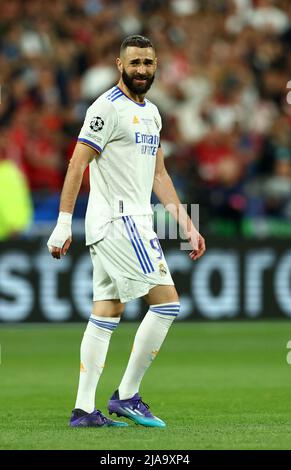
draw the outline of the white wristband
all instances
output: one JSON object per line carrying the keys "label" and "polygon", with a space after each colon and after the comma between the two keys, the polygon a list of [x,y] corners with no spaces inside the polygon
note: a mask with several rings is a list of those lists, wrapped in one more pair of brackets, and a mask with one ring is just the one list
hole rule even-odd
{"label": "white wristband", "polygon": [[57,223],[61,223],[71,225],[72,221],[72,214],[67,212],[60,212],[58,218]]}

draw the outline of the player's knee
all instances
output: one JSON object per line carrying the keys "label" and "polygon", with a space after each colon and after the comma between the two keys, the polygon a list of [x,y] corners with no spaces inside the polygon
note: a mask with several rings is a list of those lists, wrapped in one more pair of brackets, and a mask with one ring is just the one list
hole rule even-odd
{"label": "player's knee", "polygon": [[107,300],[109,301],[95,301],[93,304],[93,309],[92,313],[97,316],[111,317],[112,318],[119,317],[123,314],[125,306],[121,302],[117,301],[113,301]]}
{"label": "player's knee", "polygon": [[175,286],[170,286],[170,289],[165,290],[163,297],[164,300],[165,301],[160,303],[175,303],[180,305],[179,297],[177,292]]}
{"label": "player's knee", "polygon": [[174,303],[174,302],[179,303],[179,298],[178,294],[174,285],[160,285],[153,288],[149,291],[149,292],[144,298],[149,305],[155,304],[159,304]]}
{"label": "player's knee", "polygon": [[121,303],[119,303],[115,305],[114,314],[113,316],[119,317],[120,316],[124,313],[125,305]]}

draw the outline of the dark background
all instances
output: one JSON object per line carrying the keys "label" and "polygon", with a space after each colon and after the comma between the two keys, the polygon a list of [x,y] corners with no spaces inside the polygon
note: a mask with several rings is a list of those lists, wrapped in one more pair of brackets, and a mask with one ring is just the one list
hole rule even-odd
{"label": "dark background", "polygon": [[[285,319],[291,316],[291,251],[288,243],[269,240],[262,242],[243,242],[229,241],[226,246],[220,239],[209,239],[207,252],[198,263],[191,262],[186,252],[179,250],[177,241],[164,241],[163,245],[166,257],[181,299],[181,313],[178,320],[255,320],[272,318]],[[28,240],[16,243],[7,242],[1,246],[0,263],[0,321],[26,322],[63,321],[86,321],[91,310],[92,288],[92,271],[91,260],[87,249],[82,241],[75,241],[72,250],[60,261],[53,260],[46,249],[45,239],[41,238],[36,240]],[[124,318],[128,320],[139,320],[147,308],[139,298],[127,304]]]}

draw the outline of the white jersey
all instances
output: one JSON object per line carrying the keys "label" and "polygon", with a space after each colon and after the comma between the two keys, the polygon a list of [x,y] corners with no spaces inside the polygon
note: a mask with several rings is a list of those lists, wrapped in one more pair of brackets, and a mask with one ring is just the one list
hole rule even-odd
{"label": "white jersey", "polygon": [[83,126],[78,137],[79,141],[89,145],[99,151],[100,155],[90,163],[90,192],[85,221],[86,237],[86,244],[90,245],[103,238],[108,223],[116,218],[131,215],[143,215],[152,214],[150,201],[154,177],[156,161],[156,154],[160,143],[161,118],[156,106],[146,99],[143,104],[138,104],[123,93],[119,87],[115,86],[100,96],[88,109]]}

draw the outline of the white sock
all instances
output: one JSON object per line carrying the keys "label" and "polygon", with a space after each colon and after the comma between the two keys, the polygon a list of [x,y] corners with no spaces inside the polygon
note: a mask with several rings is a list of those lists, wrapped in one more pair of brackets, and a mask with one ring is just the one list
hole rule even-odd
{"label": "white sock", "polygon": [[125,373],[118,389],[120,399],[124,399],[131,398],[134,394],[138,392],[141,381],[146,371],[157,354],[175,317],[178,315],[180,306],[179,302],[173,302],[164,304],[151,305],[139,327],[136,334],[133,347]]}
{"label": "white sock", "polygon": [[96,316],[92,314],[90,318],[81,343],[81,359],[79,383],[75,408],[81,409],[89,413],[93,412],[95,407],[95,398],[96,388],[103,369],[112,333],[117,326],[121,318],[112,318]]}

